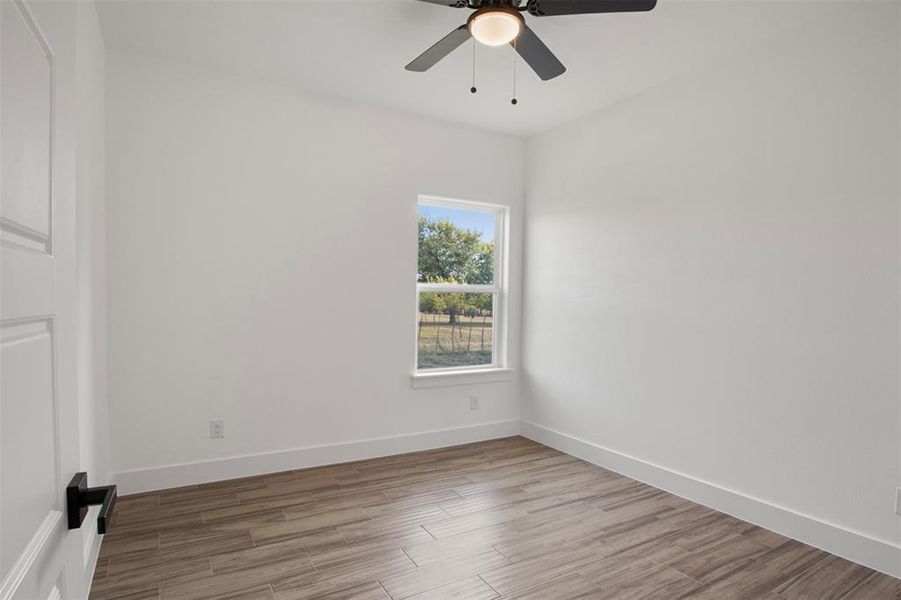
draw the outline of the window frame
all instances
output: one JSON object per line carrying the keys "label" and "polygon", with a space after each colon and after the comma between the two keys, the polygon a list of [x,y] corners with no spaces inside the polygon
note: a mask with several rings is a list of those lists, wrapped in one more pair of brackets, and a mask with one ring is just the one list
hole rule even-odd
{"label": "window frame", "polygon": [[[413,372],[414,379],[424,379],[444,375],[460,375],[508,371],[507,341],[508,283],[507,279],[509,248],[509,206],[497,204],[447,198],[428,195],[419,195],[417,201],[417,217],[419,206],[427,206],[490,213],[495,216],[495,242],[492,284],[467,284],[423,283],[416,280],[415,293]],[[418,363],[419,336],[418,321],[420,316],[419,307],[420,294],[424,292],[467,293],[492,293],[492,362],[488,364],[420,369]],[[416,246],[416,265],[418,270],[419,241],[417,235]]]}

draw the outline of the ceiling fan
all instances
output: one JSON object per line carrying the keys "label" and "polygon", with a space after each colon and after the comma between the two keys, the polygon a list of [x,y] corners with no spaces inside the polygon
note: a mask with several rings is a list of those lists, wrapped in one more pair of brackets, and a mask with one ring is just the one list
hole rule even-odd
{"label": "ceiling fan", "polygon": [[480,43],[490,46],[510,44],[543,81],[562,75],[567,69],[527,25],[522,13],[527,12],[535,17],[600,13],[631,12],[651,11],[656,5],[658,0],[527,0],[523,5],[522,0],[419,0],[455,8],[468,8],[474,10],[466,22],[439,41],[406,66],[406,70],[424,72],[472,37]]}

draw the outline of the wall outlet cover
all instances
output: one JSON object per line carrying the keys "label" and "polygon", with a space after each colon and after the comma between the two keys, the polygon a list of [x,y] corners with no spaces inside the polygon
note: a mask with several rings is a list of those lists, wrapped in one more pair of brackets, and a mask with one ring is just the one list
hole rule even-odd
{"label": "wall outlet cover", "polygon": [[222,419],[210,420],[210,439],[219,439],[224,438],[224,420]]}
{"label": "wall outlet cover", "polygon": [[470,399],[470,409],[473,410],[478,410],[479,408],[479,397],[477,396],[471,396]]}

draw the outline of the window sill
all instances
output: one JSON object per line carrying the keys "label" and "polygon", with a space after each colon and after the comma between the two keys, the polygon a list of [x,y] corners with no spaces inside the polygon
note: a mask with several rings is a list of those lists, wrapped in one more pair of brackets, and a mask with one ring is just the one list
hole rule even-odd
{"label": "window sill", "polygon": [[460,385],[472,385],[476,384],[509,382],[513,380],[513,370],[509,368],[488,368],[484,369],[459,371],[442,371],[412,374],[412,387],[415,389],[440,387]]}

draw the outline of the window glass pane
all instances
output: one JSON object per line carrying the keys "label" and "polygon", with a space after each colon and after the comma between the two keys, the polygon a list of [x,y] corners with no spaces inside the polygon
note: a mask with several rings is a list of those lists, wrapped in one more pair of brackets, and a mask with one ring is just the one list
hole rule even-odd
{"label": "window glass pane", "polygon": [[493,293],[466,293],[420,292],[419,297],[418,346],[418,369],[426,369],[487,365],[493,364]]}
{"label": "window glass pane", "polygon": [[490,212],[419,205],[419,236],[418,283],[490,284],[494,283],[494,262],[496,213]]}

